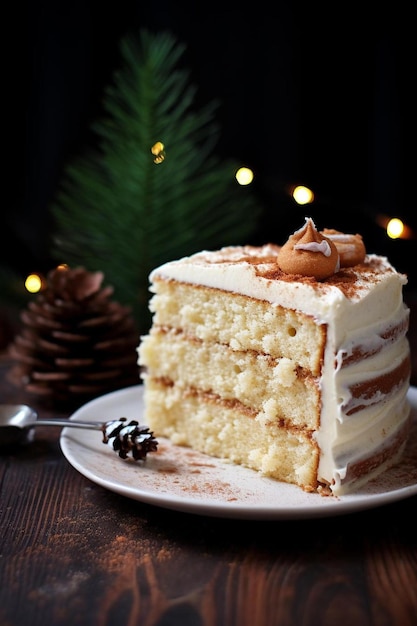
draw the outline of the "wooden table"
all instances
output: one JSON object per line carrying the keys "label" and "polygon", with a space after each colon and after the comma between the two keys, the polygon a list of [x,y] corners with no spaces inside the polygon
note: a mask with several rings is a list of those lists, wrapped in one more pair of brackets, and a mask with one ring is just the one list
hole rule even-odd
{"label": "wooden table", "polygon": [[[157,508],[115,494],[91,482],[75,470],[61,453],[58,428],[37,428],[34,442],[28,447],[0,456],[0,626],[249,626],[417,626],[417,497],[369,510],[338,517],[292,521],[249,521],[206,517]],[[8,360],[4,356],[0,363],[0,390],[2,403],[34,403],[25,394],[7,382]],[[40,417],[68,416],[69,412],[55,412],[37,407]],[[417,324],[411,324],[409,341],[417,348]],[[413,385],[417,370],[413,359]]]}

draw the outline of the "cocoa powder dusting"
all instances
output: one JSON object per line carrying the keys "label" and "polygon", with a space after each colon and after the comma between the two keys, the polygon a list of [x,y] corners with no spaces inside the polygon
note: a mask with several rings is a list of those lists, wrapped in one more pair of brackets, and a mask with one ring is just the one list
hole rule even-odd
{"label": "cocoa powder dusting", "polygon": [[259,277],[265,278],[271,280],[278,280],[290,283],[297,283],[309,285],[318,290],[325,291],[329,287],[336,287],[342,291],[347,298],[352,297],[364,288],[358,281],[361,279],[361,271],[366,272],[367,281],[372,282],[381,271],[373,261],[366,261],[365,263],[349,268],[341,270],[330,277],[321,281],[311,277],[295,274],[286,274],[279,269],[278,266],[266,268],[257,268],[256,273]]}

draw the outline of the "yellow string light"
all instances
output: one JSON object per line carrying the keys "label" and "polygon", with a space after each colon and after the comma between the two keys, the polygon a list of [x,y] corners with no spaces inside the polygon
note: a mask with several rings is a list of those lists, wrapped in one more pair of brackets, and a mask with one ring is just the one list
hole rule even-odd
{"label": "yellow string light", "polygon": [[235,177],[238,183],[243,186],[247,185],[251,183],[252,183],[254,176],[253,172],[250,168],[244,167],[242,167],[237,170]]}
{"label": "yellow string light", "polygon": [[385,230],[388,237],[392,239],[401,239],[406,240],[415,239],[416,236],[413,230],[399,218],[393,218],[383,214],[378,214],[376,217],[376,222],[379,226]]}
{"label": "yellow string light", "polygon": [[164,161],[166,155],[165,150],[164,144],[163,143],[158,141],[152,146],[151,151],[155,158],[153,159],[154,163],[158,164]]}
{"label": "yellow string light", "polygon": [[402,235],[404,231],[404,224],[401,219],[395,218],[393,218],[389,220],[389,221],[386,228],[387,234],[391,239],[401,238]]}
{"label": "yellow string light", "polygon": [[313,202],[314,198],[314,194],[312,190],[305,186],[299,185],[293,189],[292,194],[294,200],[300,205],[308,204]]}
{"label": "yellow string light", "polygon": [[28,292],[32,293],[36,293],[40,291],[43,287],[43,280],[41,276],[37,274],[33,273],[28,275],[25,280],[25,287]]}

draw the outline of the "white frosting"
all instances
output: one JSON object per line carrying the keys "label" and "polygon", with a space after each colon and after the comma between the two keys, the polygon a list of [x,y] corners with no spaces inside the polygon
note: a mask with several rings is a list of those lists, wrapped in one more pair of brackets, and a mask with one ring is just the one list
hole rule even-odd
{"label": "white frosting", "polygon": [[316,242],[300,243],[294,245],[294,249],[299,250],[303,250],[315,252],[321,252],[325,257],[329,257],[331,254],[331,249],[329,244],[326,240],[322,240],[320,243]]}
{"label": "white frosting", "polygon": [[[388,394],[375,394],[370,397],[351,399],[351,386],[391,373],[409,354],[409,344],[404,336],[394,339],[386,346],[387,340],[380,335],[389,328],[407,323],[409,311],[403,302],[402,288],[407,282],[406,276],[397,272],[384,256],[368,255],[359,270],[352,267],[343,271],[354,287],[344,292],[336,283],[281,279],[277,277],[269,278],[262,275],[268,272],[270,276],[277,268],[275,261],[279,248],[271,244],[260,248],[248,246],[223,248],[215,252],[204,251],[189,257],[165,264],[151,272],[151,281],[157,276],[234,292],[299,311],[314,317],[318,324],[328,324],[327,342],[320,384],[322,395],[321,425],[315,436],[321,450],[319,479],[332,485],[333,492],[337,495],[349,490],[349,484],[343,482],[349,463],[366,458],[379,449],[385,437],[399,432],[408,419],[409,409],[406,399],[408,381]],[[343,359],[359,346],[364,346],[367,353],[374,352],[373,356],[342,366]],[[346,413],[359,406],[364,408],[350,415]],[[384,344],[384,350],[377,351]]]}

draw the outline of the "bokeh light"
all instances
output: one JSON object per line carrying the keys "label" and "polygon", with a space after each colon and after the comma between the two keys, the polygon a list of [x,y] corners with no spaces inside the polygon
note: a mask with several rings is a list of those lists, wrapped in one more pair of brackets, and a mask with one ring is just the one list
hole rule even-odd
{"label": "bokeh light", "polygon": [[42,290],[43,286],[43,280],[41,276],[37,274],[33,273],[34,274],[29,274],[26,278],[25,283],[25,287],[28,292],[32,293],[36,293]]}
{"label": "bokeh light", "polygon": [[393,218],[389,220],[389,221],[386,228],[387,234],[390,238],[394,239],[399,238],[403,235],[404,229],[404,224],[401,219],[395,218]]}
{"label": "bokeh light", "polygon": [[166,156],[164,144],[162,142],[158,141],[153,146],[152,145],[151,152],[154,156],[154,163],[159,164],[163,162]]}
{"label": "bokeh light", "polygon": [[294,188],[292,192],[293,199],[300,205],[308,204],[314,202],[314,194],[312,190],[305,186],[299,185]]}
{"label": "bokeh light", "polygon": [[254,176],[253,172],[250,168],[244,167],[240,167],[237,171],[235,176],[237,181],[239,184],[244,186],[249,184],[252,183]]}

